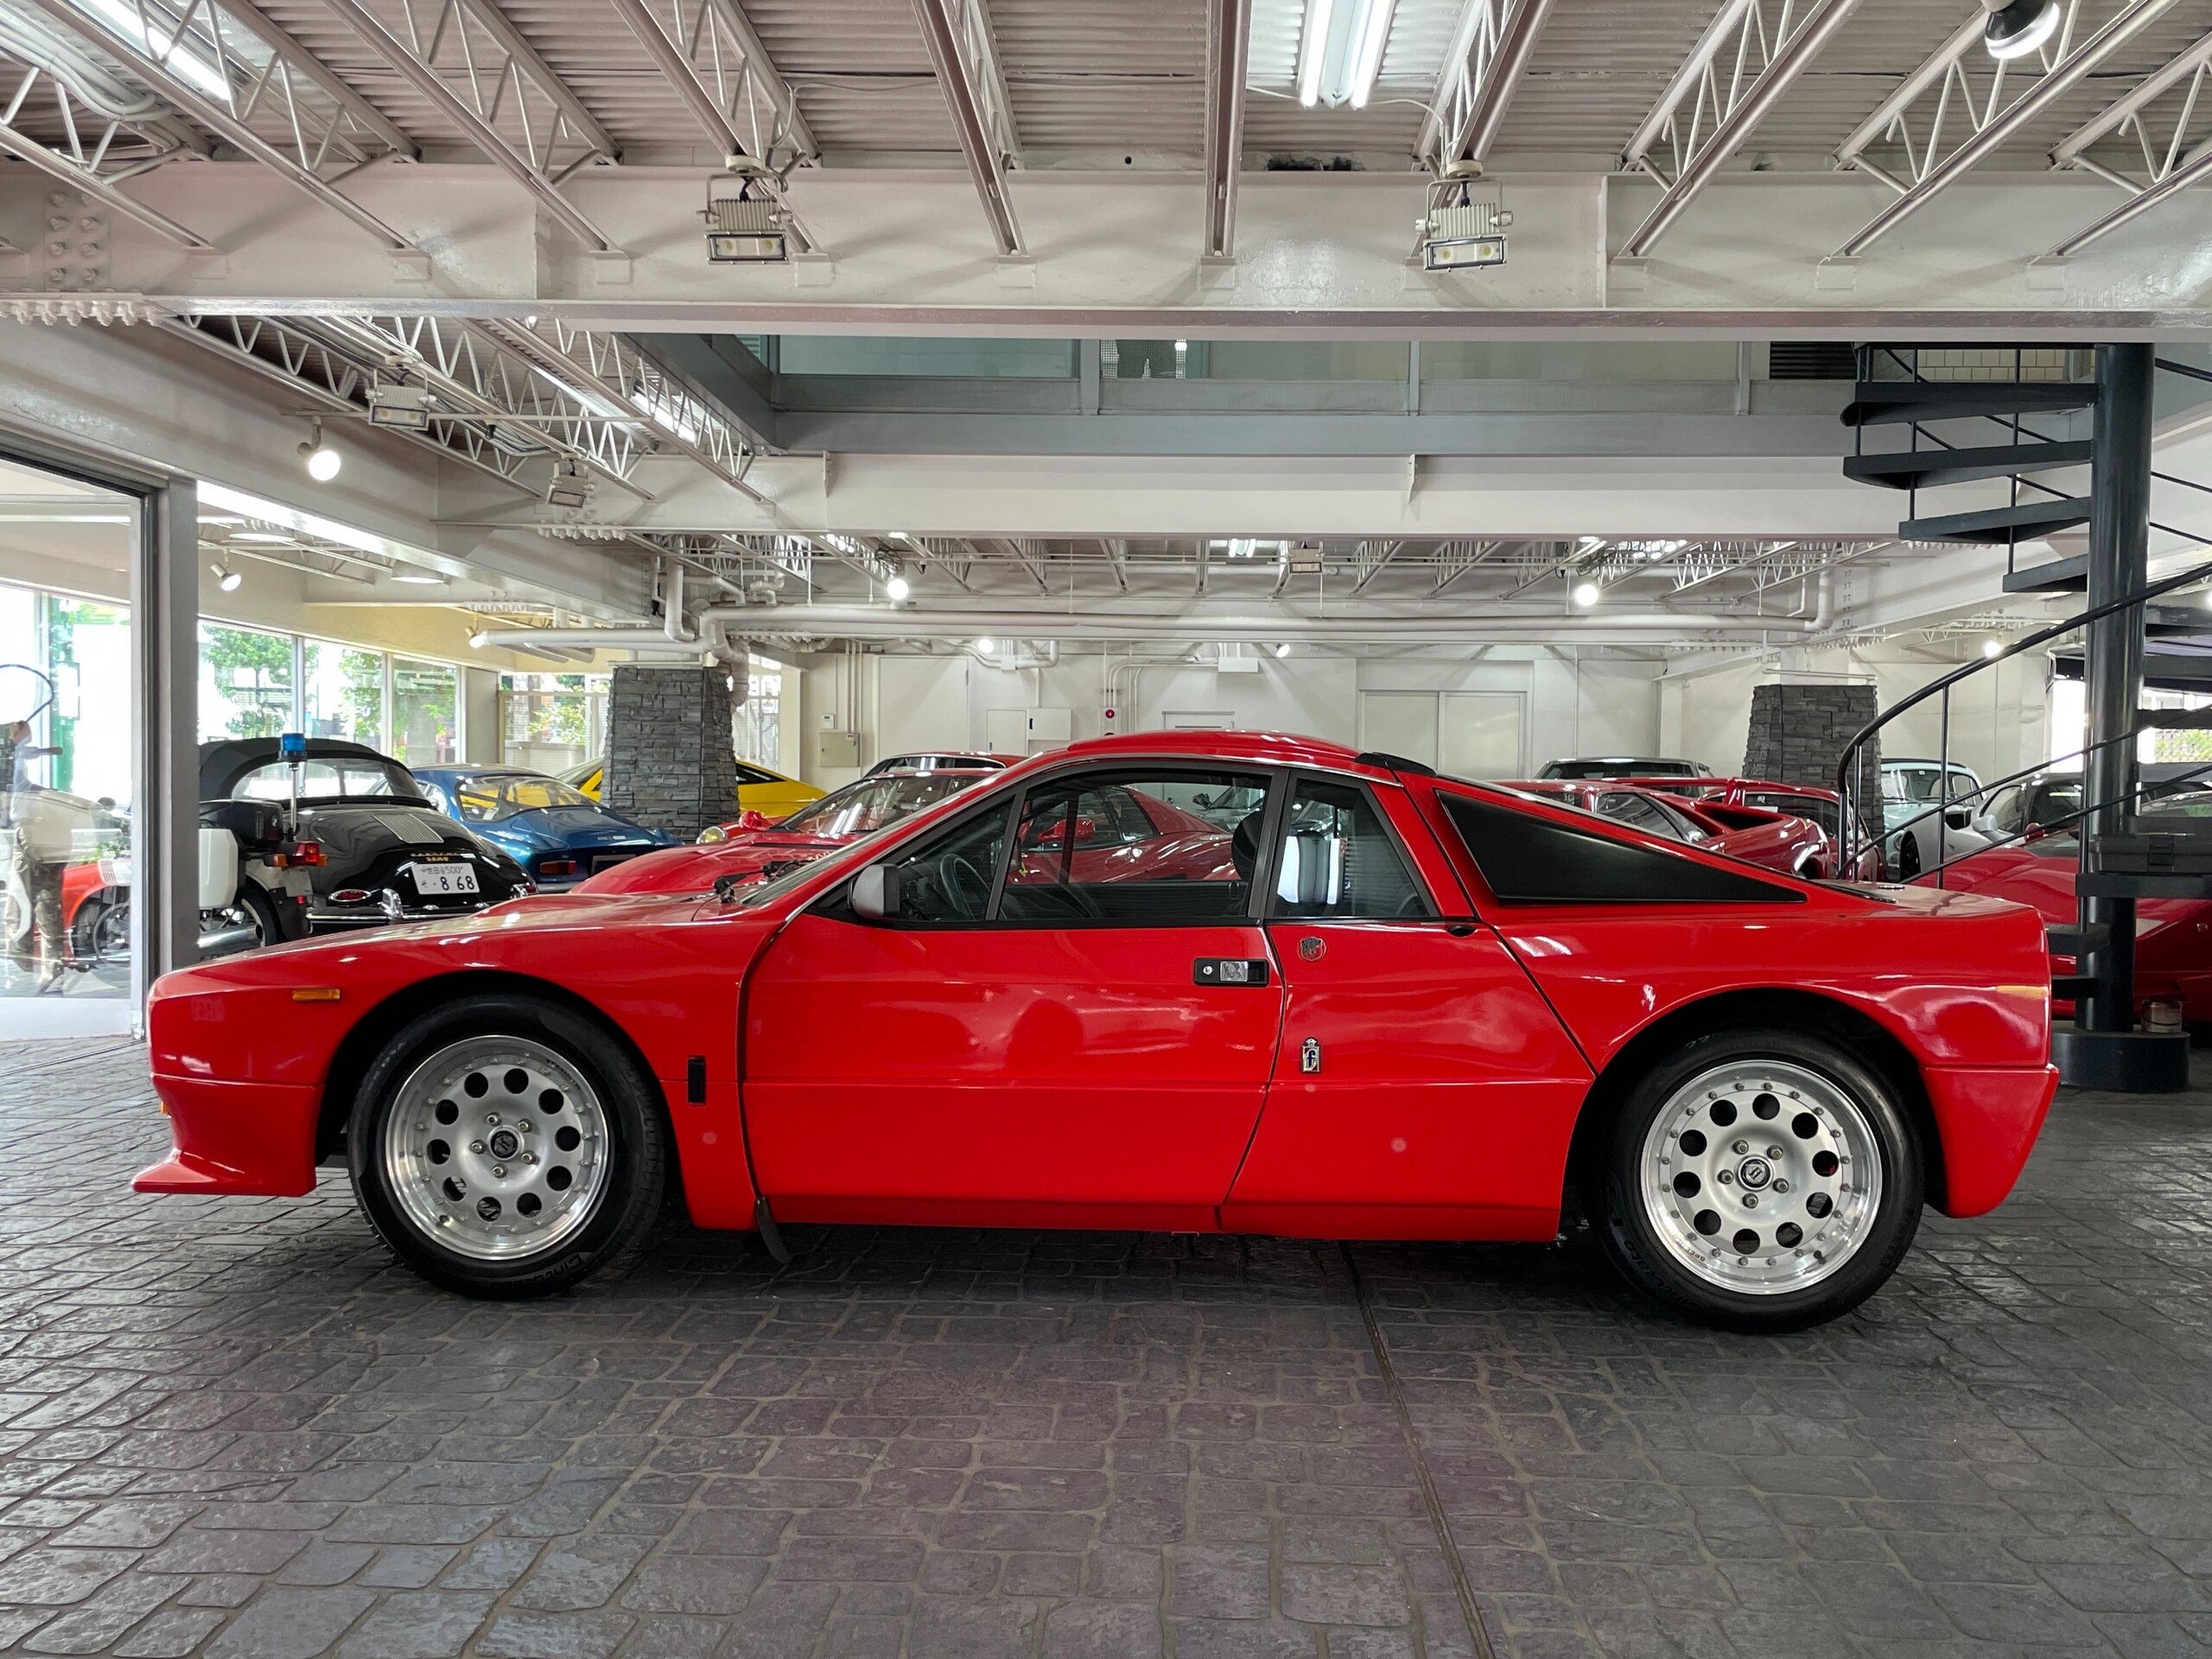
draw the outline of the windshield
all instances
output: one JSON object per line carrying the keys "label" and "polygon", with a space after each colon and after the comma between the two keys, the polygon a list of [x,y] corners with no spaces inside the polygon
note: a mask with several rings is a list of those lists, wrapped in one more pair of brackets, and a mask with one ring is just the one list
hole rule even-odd
{"label": "windshield", "polygon": [[[396,763],[365,758],[342,757],[309,760],[301,766],[299,791],[301,800],[376,798],[427,804],[415,779]],[[257,767],[244,775],[233,787],[232,798],[289,802],[292,793],[292,766],[280,761]]]}
{"label": "windshield", "polygon": [[580,791],[552,779],[525,774],[464,778],[448,790],[458,817],[466,823],[498,823],[525,811],[556,808],[595,809],[595,804]]}
{"label": "windshield", "polygon": [[860,836],[893,824],[977,781],[972,775],[941,772],[916,776],[862,778],[807,805],[774,826],[777,831],[825,836]]}
{"label": "windshield", "polygon": [[1592,779],[1631,777],[1695,775],[1692,764],[1680,760],[1658,759],[1560,760],[1546,766],[1542,776],[1548,779]]}

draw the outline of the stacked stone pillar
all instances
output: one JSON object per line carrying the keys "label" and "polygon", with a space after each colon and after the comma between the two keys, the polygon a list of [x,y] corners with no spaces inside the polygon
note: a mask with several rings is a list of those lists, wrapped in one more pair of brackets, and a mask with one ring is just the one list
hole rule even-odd
{"label": "stacked stone pillar", "polygon": [[[1783,783],[1834,789],[1845,747],[1878,712],[1877,689],[1872,684],[1783,683],[1754,687],[1743,776]],[[1861,817],[1869,836],[1881,833],[1878,739],[1861,750],[1856,784]]]}
{"label": "stacked stone pillar", "polygon": [[721,667],[633,664],[617,665],[612,672],[606,765],[601,799],[610,809],[690,842],[706,826],[734,819],[740,811],[732,735],[732,696],[728,671]]}

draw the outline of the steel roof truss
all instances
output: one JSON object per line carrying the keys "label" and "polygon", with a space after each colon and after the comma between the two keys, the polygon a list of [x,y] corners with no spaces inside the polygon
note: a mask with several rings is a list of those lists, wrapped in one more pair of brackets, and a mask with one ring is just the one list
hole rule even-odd
{"label": "steel roof truss", "polygon": [[1018,257],[1025,254],[1020,228],[1005,187],[1007,162],[1019,159],[1019,149],[984,0],[913,0],[916,14],[962,149],[1001,256]]}
{"label": "steel roof truss", "polygon": [[[2048,257],[2066,258],[2212,173],[2212,40],[2209,33],[2054,148],[2052,167],[2088,171],[2124,190],[2128,199],[2095,222],[2058,244]],[[2112,134],[2132,135],[2139,143],[2145,176],[2140,181],[2086,155],[2088,146]],[[2178,90],[2179,98],[2169,101],[2166,95]]]}
{"label": "steel roof truss", "polygon": [[[195,232],[120,191],[118,184],[188,149],[181,143],[147,124],[111,119],[79,103],[68,85],[40,67],[26,66],[0,113],[0,149],[120,215],[127,216],[189,251],[213,252],[213,245]],[[64,137],[58,149],[28,135],[19,125],[26,111],[50,105]]]}
{"label": "steel roof truss", "polygon": [[1481,161],[1496,138],[1555,0],[1467,0],[1417,139],[1415,154],[1436,167],[1466,159]]}

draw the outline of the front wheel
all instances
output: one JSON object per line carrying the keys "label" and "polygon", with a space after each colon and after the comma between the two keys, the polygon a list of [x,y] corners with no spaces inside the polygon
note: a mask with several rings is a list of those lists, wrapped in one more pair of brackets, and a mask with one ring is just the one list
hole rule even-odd
{"label": "front wheel", "polygon": [[1858,1306],[1889,1279],[1912,1242],[1922,1211],[1924,1179],[1922,1150],[1891,1089],[1875,1073],[1830,1043],[1777,1028],[1718,1033],[1693,1041],[1635,1084],[1610,1133],[1605,1174],[1607,1254],[1630,1281],[1699,1322],[1747,1332],[1788,1332],[1827,1321]]}
{"label": "front wheel", "polygon": [[1923,869],[1923,861],[1916,838],[1910,834],[1900,838],[1896,861],[1897,868],[1897,880],[1909,883],[1919,876]]}
{"label": "front wheel", "polygon": [[661,1203],[668,1154],[657,1087],[626,1050],[591,1021],[526,996],[496,995],[464,999],[419,1018],[400,1032],[365,1071],[348,1122],[348,1167],[358,1199],[380,1237],[409,1266],[429,1281],[473,1297],[513,1299],[553,1294],[633,1256]]}

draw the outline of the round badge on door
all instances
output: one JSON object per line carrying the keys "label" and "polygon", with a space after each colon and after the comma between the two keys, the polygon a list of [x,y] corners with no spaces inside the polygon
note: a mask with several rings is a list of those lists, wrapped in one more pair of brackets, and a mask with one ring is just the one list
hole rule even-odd
{"label": "round badge on door", "polygon": [[1298,948],[1299,954],[1301,959],[1310,962],[1319,960],[1325,953],[1325,943],[1319,937],[1307,936],[1300,940]]}

